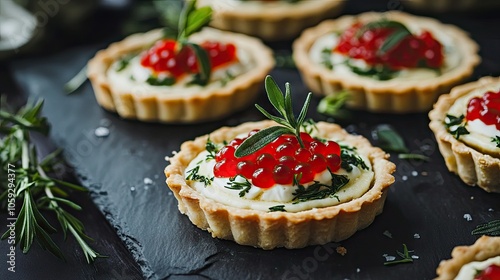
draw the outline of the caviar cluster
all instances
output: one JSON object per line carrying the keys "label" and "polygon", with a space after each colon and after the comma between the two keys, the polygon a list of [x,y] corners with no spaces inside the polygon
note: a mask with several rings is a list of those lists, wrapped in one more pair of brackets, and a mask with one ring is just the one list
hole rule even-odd
{"label": "caviar cluster", "polygon": [[[177,41],[170,39],[165,39],[159,41],[141,56],[141,65],[154,71],[156,74],[161,73],[168,73],[175,78],[179,78],[186,74],[200,73],[197,60],[194,52],[188,47],[184,47],[180,49],[180,45]],[[227,44],[213,41],[206,41],[199,45],[207,52],[210,59],[210,64],[212,69],[215,69],[220,66],[232,62],[237,61],[235,45],[230,43]]]}
{"label": "caviar cluster", "polygon": [[466,119],[471,121],[476,119],[480,120],[487,125],[496,125],[496,129],[500,131],[500,92],[496,92],[488,91],[481,97],[475,97],[470,100],[467,107],[467,112]]}
{"label": "caviar cluster", "polygon": [[390,36],[396,32],[396,28],[386,27],[375,28],[370,28],[363,32],[363,25],[360,23],[356,23],[349,28],[340,36],[340,40],[334,51],[348,56],[352,58],[365,60],[368,65],[383,65],[388,67],[393,70],[399,70],[405,68],[427,67],[432,68],[438,68],[442,66],[444,58],[442,47],[439,41],[434,38],[431,33],[425,30],[419,35],[408,34],[398,43],[387,51],[382,53],[380,51],[381,46],[388,40]]}
{"label": "caviar cluster", "polygon": [[500,279],[500,266],[494,264],[492,265],[491,265],[481,272],[480,272],[475,276],[474,280],[489,280]]}
{"label": "caviar cluster", "polygon": [[[236,138],[219,150],[215,157],[216,163],[214,169],[214,173],[215,177],[229,178],[239,175],[251,181],[253,185],[262,188],[269,188],[276,184],[288,185],[293,183],[294,178],[298,179],[300,184],[305,184],[314,180],[315,175],[324,171],[328,168],[331,172],[335,172],[340,168],[341,160],[340,154],[341,150],[339,144],[333,141],[329,141],[323,142],[315,139],[305,132],[301,132],[300,137],[303,143],[302,147],[295,135],[287,134],[282,135],[261,149],[250,155],[239,158],[236,158],[234,154],[236,149],[247,138]],[[248,137],[257,132],[259,130],[253,130],[248,135]]]}

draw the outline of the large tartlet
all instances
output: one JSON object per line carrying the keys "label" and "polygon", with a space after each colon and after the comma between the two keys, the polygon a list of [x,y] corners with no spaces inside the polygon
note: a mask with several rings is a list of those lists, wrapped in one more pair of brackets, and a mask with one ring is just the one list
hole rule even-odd
{"label": "large tartlet", "polygon": [[315,25],[324,19],[333,17],[339,14],[345,1],[331,0],[300,0],[295,2],[279,0],[277,1],[252,1],[230,0],[201,0],[197,2],[201,6],[210,5],[214,12],[214,17],[210,24],[214,27],[259,37],[267,41],[274,41],[294,38],[305,28]]}
{"label": "large tartlet", "polygon": [[382,212],[388,189],[394,181],[392,174],[395,169],[395,165],[387,160],[388,155],[380,149],[371,146],[366,138],[350,135],[337,125],[321,122],[317,124],[318,132],[318,137],[329,138],[334,138],[357,148],[358,153],[367,157],[373,169],[374,175],[366,192],[359,197],[333,206],[320,207],[296,212],[272,212],[227,205],[209,198],[190,184],[186,177],[187,167],[206,147],[207,139],[216,143],[229,142],[237,136],[256,129],[263,129],[277,124],[271,121],[248,122],[233,128],[227,127],[221,128],[206,136],[202,136],[182,144],[181,150],[170,159],[170,163],[165,170],[168,186],[172,191],[177,199],[180,212],[188,216],[192,223],[201,229],[211,232],[213,237],[231,240],[243,245],[247,245],[267,249],[272,249],[277,247],[300,248],[305,246],[343,240],[371,224],[375,217]]}
{"label": "large tartlet", "polygon": [[[347,15],[334,20],[327,20],[314,27],[305,30],[299,38],[293,43],[293,57],[305,83],[314,93],[327,95],[345,91],[350,92],[350,98],[347,102],[347,106],[354,108],[377,112],[401,113],[429,111],[438,96],[472,75],[474,68],[480,61],[478,54],[478,45],[462,30],[454,26],[441,23],[435,19],[420,17],[396,11],[382,13],[369,12],[354,16]],[[434,77],[420,76],[411,73],[403,78],[394,78],[386,80],[378,80],[371,77],[358,75],[352,71],[335,71],[336,67],[330,69],[313,59],[313,48],[316,42],[325,37],[341,33],[356,23],[367,24],[382,19],[402,23],[413,33],[418,34],[419,30],[424,30],[429,32],[443,45],[445,61],[440,73]]]}
{"label": "large tartlet", "polygon": [[247,64],[245,72],[238,75],[223,85],[216,81],[211,81],[207,86],[192,85],[185,87],[152,86],[144,83],[130,86],[115,82],[109,78],[108,72],[118,61],[131,54],[139,54],[146,50],[163,37],[162,30],[155,30],[145,33],[131,35],[123,40],[112,44],[106,49],[100,51],[88,62],[88,77],[92,84],[97,101],[101,106],[110,111],[116,112],[123,118],[145,121],[175,123],[188,123],[208,121],[221,118],[246,107],[254,100],[261,89],[262,81],[267,74],[274,66],[273,52],[259,40],[245,35],[225,32],[210,28],[206,28],[190,37],[191,41],[197,43],[208,40],[234,44],[240,50],[245,53],[246,62],[251,62],[251,66]]}
{"label": "large tartlet", "polygon": [[458,246],[454,248],[451,254],[452,258],[448,260],[441,261],[437,269],[437,278],[434,280],[451,280],[456,279],[463,267],[472,262],[481,262],[494,257],[500,257],[500,237],[481,236],[472,246]]}
{"label": "large tartlet", "polygon": [[490,140],[483,143],[475,143],[463,138],[471,137],[474,142],[474,134],[458,136],[452,135],[445,125],[447,115],[453,115],[457,118],[459,113],[449,113],[458,100],[463,100],[462,105],[461,114],[466,114],[466,107],[468,100],[474,96],[480,96],[489,90],[498,91],[500,88],[500,78],[484,77],[479,80],[453,88],[449,94],[442,95],[436,103],[433,110],[429,114],[430,122],[429,126],[434,133],[441,153],[449,170],[457,175],[467,184],[472,186],[476,185],[489,192],[493,192],[500,193],[500,149]]}

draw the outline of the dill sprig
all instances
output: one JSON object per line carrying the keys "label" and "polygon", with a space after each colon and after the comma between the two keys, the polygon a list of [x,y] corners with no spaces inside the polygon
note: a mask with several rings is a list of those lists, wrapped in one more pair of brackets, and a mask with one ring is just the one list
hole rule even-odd
{"label": "dill sprig", "polygon": [[[55,213],[65,237],[69,233],[76,239],[89,263],[102,256],[91,248],[87,242],[93,240],[84,233],[84,224],[65,209],[70,208],[80,211],[82,207],[68,199],[69,191],[87,191],[83,187],[50,177],[50,173],[57,163],[57,157],[60,151],[47,155],[43,160],[39,161],[36,147],[30,138],[30,133],[38,132],[46,136],[49,130],[49,125],[46,118],[40,117],[43,101],[29,103],[15,114],[0,107],[0,132],[4,135],[0,140],[0,164],[2,171],[0,177],[0,189],[2,202],[0,206],[5,210],[9,210],[9,216],[15,216],[15,209],[9,208],[4,202],[8,196],[9,189],[14,189],[15,201],[21,205],[15,224],[15,246],[19,245],[23,253],[28,253],[35,239],[43,249],[47,250],[59,258],[64,259],[62,252],[49,235],[58,231],[47,220],[44,215],[49,212]],[[2,235],[1,240],[10,237],[11,230],[10,228]]]}

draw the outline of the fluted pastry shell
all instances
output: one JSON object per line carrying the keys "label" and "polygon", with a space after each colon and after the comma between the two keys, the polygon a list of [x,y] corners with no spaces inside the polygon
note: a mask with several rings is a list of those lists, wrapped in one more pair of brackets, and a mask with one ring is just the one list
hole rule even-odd
{"label": "fluted pastry shell", "polygon": [[[371,146],[368,140],[360,136],[352,136],[335,124],[321,122],[317,124],[320,137],[340,139],[343,143],[357,147],[357,152],[367,156],[372,164],[375,175],[370,188],[364,195],[356,199],[338,205],[293,213],[289,212],[269,212],[231,207],[215,201],[204,196],[189,185],[185,178],[185,170],[191,160],[204,150],[208,135],[199,137],[194,140],[183,143],[179,152],[170,160],[170,164],[165,168],[166,182],[178,201],[178,207],[180,212],[188,216],[192,223],[201,229],[211,232],[213,237],[231,240],[243,245],[247,245],[267,249],[272,249],[278,247],[299,248],[315,244],[323,244],[334,241],[340,241],[346,239],[358,231],[370,225],[376,216],[382,212],[388,188],[394,181],[392,174],[395,170],[395,165],[387,160],[388,155],[380,149]],[[276,124],[272,121],[249,122],[233,128],[227,127],[220,128],[209,135],[211,141],[219,143],[233,139],[239,134],[248,132],[254,129],[262,129]]]}
{"label": "fluted pastry shell", "polygon": [[471,262],[478,261],[483,261],[493,257],[500,256],[500,237],[481,236],[472,246],[458,246],[453,249],[451,255],[451,259],[441,261],[436,271],[437,273],[435,280],[453,280],[458,274],[463,266]]}
{"label": "fluted pastry shell", "polygon": [[430,123],[429,125],[435,136],[441,153],[449,170],[457,175],[467,184],[473,186],[477,186],[488,192],[500,193],[500,159],[491,155],[483,153],[467,145],[463,142],[458,140],[451,134],[447,130],[444,123],[448,110],[458,98],[485,85],[492,83],[500,83],[500,78],[484,77],[479,80],[453,88],[449,94],[445,94],[440,97],[434,106],[434,109],[429,112]]}
{"label": "fluted pastry shell", "polygon": [[[421,112],[430,110],[438,95],[447,92],[454,86],[471,76],[476,65],[481,61],[477,53],[479,47],[473,40],[469,38],[468,34],[455,26],[441,23],[434,19],[416,16],[397,11],[384,12],[386,13],[368,12],[354,16],[346,15],[334,20],[327,20],[314,27],[305,30],[302,34],[293,44],[293,58],[305,84],[315,93],[324,95],[335,94],[343,90],[349,91],[350,95],[347,106],[357,109],[362,109],[374,112],[400,113]],[[392,80],[381,81],[357,75],[344,75],[313,62],[310,57],[309,52],[312,46],[318,38],[333,32],[342,32],[358,21],[366,23],[381,19],[382,17],[408,24],[423,26],[430,31],[438,29],[454,40],[461,59],[460,64],[452,69],[434,78],[402,81]]]}
{"label": "fluted pastry shell", "polygon": [[213,10],[214,14],[210,25],[216,28],[242,33],[261,38],[267,41],[275,41],[289,39],[296,37],[306,28],[317,24],[322,20],[336,16],[340,13],[345,1],[341,0],[303,0],[293,4],[287,3],[262,3],[258,6],[253,5],[255,9],[245,9],[238,1],[202,0],[198,0],[198,6],[211,6]]}
{"label": "fluted pastry shell", "polygon": [[179,123],[193,123],[219,119],[232,113],[243,109],[251,104],[262,89],[261,86],[265,77],[274,66],[272,51],[259,40],[242,34],[236,34],[205,27],[201,32],[195,34],[191,37],[203,40],[215,40],[234,43],[237,47],[244,47],[252,57],[255,65],[245,73],[239,75],[225,85],[217,88],[201,88],[198,92],[187,94],[180,92],[160,93],[153,90],[141,90],[140,92],[122,91],[113,88],[107,76],[107,71],[112,64],[128,54],[139,52],[148,48],[155,42],[163,37],[160,29],[130,36],[119,42],[113,43],[107,48],[98,52],[89,62],[87,75],[92,84],[97,101],[102,107],[110,111],[116,112],[123,118],[152,122]]}

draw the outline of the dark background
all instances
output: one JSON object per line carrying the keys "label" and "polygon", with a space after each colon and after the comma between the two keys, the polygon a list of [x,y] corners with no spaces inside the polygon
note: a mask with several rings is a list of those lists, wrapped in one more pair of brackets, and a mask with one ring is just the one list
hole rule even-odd
{"label": "dark background", "polygon": [[[1,55],[0,74],[0,93],[7,93],[10,105],[19,105],[32,96],[45,98],[44,114],[53,125],[49,139],[36,137],[43,154],[57,146],[64,148],[68,166],[63,170],[66,177],[89,188],[91,194],[72,197],[84,207],[84,211],[74,214],[84,222],[88,234],[96,240],[91,245],[100,253],[109,256],[88,266],[74,239],[63,240],[62,233],[54,236],[66,256],[66,262],[57,259],[35,244],[27,256],[16,250],[16,273],[8,272],[6,265],[7,241],[0,241],[0,279],[192,279],[433,279],[439,260],[449,258],[453,246],[473,243],[478,237],[470,234],[474,226],[500,217],[500,196],[466,186],[454,175],[447,171],[432,134],[428,128],[427,114],[391,115],[354,112],[350,120],[334,120],[314,111],[319,98],[313,100],[309,116],[316,120],[336,121],[352,133],[362,134],[376,144],[370,133],[380,123],[390,124],[402,134],[410,151],[430,156],[431,162],[399,160],[395,154],[390,157],[397,164],[396,183],[391,187],[384,211],[371,226],[340,243],[294,250],[280,249],[265,251],[211,238],[210,234],[196,228],[177,209],[177,203],[164,182],[163,168],[167,164],[163,158],[179,148],[181,143],[225,125],[236,125],[246,121],[262,119],[261,115],[252,107],[221,121],[197,125],[176,125],[150,124],[124,120],[98,107],[88,82],[73,95],[65,96],[62,86],[81,69],[97,50],[121,38],[130,31],[151,28],[158,23],[150,10],[141,15],[136,7],[146,1],[118,1],[121,5],[109,5],[110,1],[94,1],[85,15],[73,22],[63,21],[66,6],[61,6],[58,14],[44,27],[44,35],[26,47]],[[500,76],[500,34],[494,31],[500,22],[496,10],[456,12],[442,14],[411,10],[405,1],[352,1],[346,3],[343,14],[354,14],[366,11],[384,11],[395,9],[436,17],[444,22],[456,24],[470,33],[480,46],[483,60],[470,81],[486,75]],[[271,73],[280,85],[289,81],[300,102],[308,91],[296,70],[278,67]],[[401,250],[404,242],[417,258],[413,263],[384,267],[384,254],[396,256],[396,250]],[[280,53],[289,53],[290,41],[268,44]],[[111,131],[107,138],[96,138],[94,129],[104,125]],[[331,249],[343,245],[349,252],[343,257]],[[263,93],[256,102],[270,108]],[[465,213],[472,216],[471,222],[464,219]],[[6,221],[8,215],[1,213],[0,220]],[[388,230],[393,238],[383,235]],[[6,223],[0,222],[3,232]]]}

